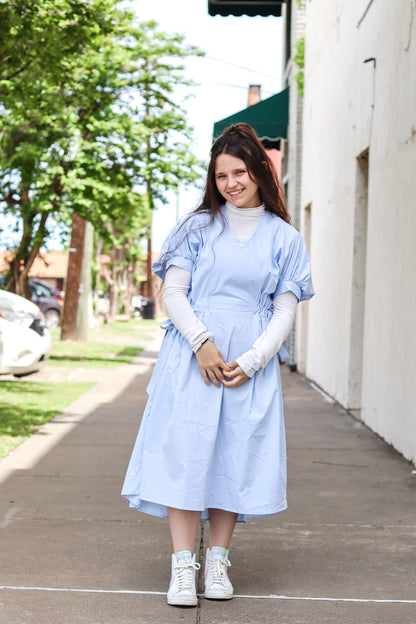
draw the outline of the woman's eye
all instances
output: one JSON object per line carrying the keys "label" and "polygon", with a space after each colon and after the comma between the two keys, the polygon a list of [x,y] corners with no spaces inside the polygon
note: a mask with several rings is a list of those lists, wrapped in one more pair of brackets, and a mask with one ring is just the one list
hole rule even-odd
{"label": "woman's eye", "polygon": [[238,170],[237,173],[237,175],[240,175],[245,173],[245,170]]}

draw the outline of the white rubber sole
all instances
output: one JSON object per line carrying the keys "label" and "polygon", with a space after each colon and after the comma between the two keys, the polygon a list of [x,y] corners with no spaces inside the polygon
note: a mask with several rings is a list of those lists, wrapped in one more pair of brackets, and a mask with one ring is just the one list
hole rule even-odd
{"label": "white rubber sole", "polygon": [[198,598],[197,597],[189,596],[169,596],[168,594],[167,599],[167,604],[171,605],[172,606],[197,606],[198,602]]}
{"label": "white rubber sole", "polygon": [[233,593],[229,593],[222,591],[209,590],[204,593],[204,597],[207,599],[218,600],[229,600],[233,598]]}

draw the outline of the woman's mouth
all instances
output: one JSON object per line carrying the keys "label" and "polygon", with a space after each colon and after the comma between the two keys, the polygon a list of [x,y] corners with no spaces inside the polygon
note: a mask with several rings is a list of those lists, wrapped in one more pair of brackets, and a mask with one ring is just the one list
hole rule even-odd
{"label": "woman's mouth", "polygon": [[245,189],[238,189],[234,191],[229,191],[228,193],[230,196],[235,198],[236,197],[240,195],[244,190]]}

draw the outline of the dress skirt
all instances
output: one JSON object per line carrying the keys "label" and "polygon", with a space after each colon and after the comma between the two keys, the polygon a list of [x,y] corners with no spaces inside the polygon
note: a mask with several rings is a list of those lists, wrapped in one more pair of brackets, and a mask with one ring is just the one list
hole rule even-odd
{"label": "dress skirt", "polygon": [[[168,517],[168,508],[201,511],[201,520],[207,520],[210,507],[237,513],[239,522],[286,510],[286,449],[279,359],[278,354],[242,386],[235,388],[205,384],[195,356],[189,345],[169,319],[162,326],[166,332],[147,392],[149,396],[122,490],[132,508],[161,517]],[[166,241],[160,259],[154,264],[154,271],[163,278],[168,267],[173,264],[192,272],[192,281],[188,298],[196,315],[214,336],[213,341],[221,352],[225,361],[232,361],[251,348],[254,342],[265,329],[272,313],[272,298],[276,292],[292,290],[300,300],[313,295],[306,251],[296,230],[271,213],[265,213],[251,239],[243,246],[239,247],[225,216],[212,224],[200,216],[189,221],[187,233],[175,230]],[[287,359],[287,353],[282,347],[280,359]]]}

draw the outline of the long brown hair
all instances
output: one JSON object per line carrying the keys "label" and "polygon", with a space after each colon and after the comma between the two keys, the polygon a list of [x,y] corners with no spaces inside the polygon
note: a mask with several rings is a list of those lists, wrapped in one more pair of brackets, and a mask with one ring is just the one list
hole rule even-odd
{"label": "long brown hair", "polygon": [[252,127],[246,123],[239,123],[229,127],[213,144],[210,153],[210,157],[204,194],[201,204],[185,218],[179,226],[177,232],[182,232],[182,237],[173,249],[169,248],[159,259],[160,264],[164,264],[169,254],[181,244],[188,234],[186,226],[196,213],[204,213],[210,216],[209,220],[197,228],[202,229],[213,223],[217,216],[222,220],[224,230],[226,222],[220,208],[224,203],[224,199],[217,189],[215,178],[215,165],[217,157],[221,154],[229,154],[242,160],[246,165],[250,178],[257,184],[260,199],[266,210],[282,218],[285,222],[290,223],[290,217],[286,207],[285,197],[271,161]]}
{"label": "long brown hair", "polygon": [[215,165],[217,157],[222,154],[228,154],[240,159],[245,163],[251,179],[257,184],[260,199],[266,210],[275,214],[290,224],[290,218],[286,205],[284,194],[271,161],[252,127],[246,123],[239,123],[229,127],[216,140],[213,144],[210,153],[210,160],[207,172],[206,185],[202,202],[194,212],[209,212],[214,219],[224,201],[217,188],[215,178]]}

